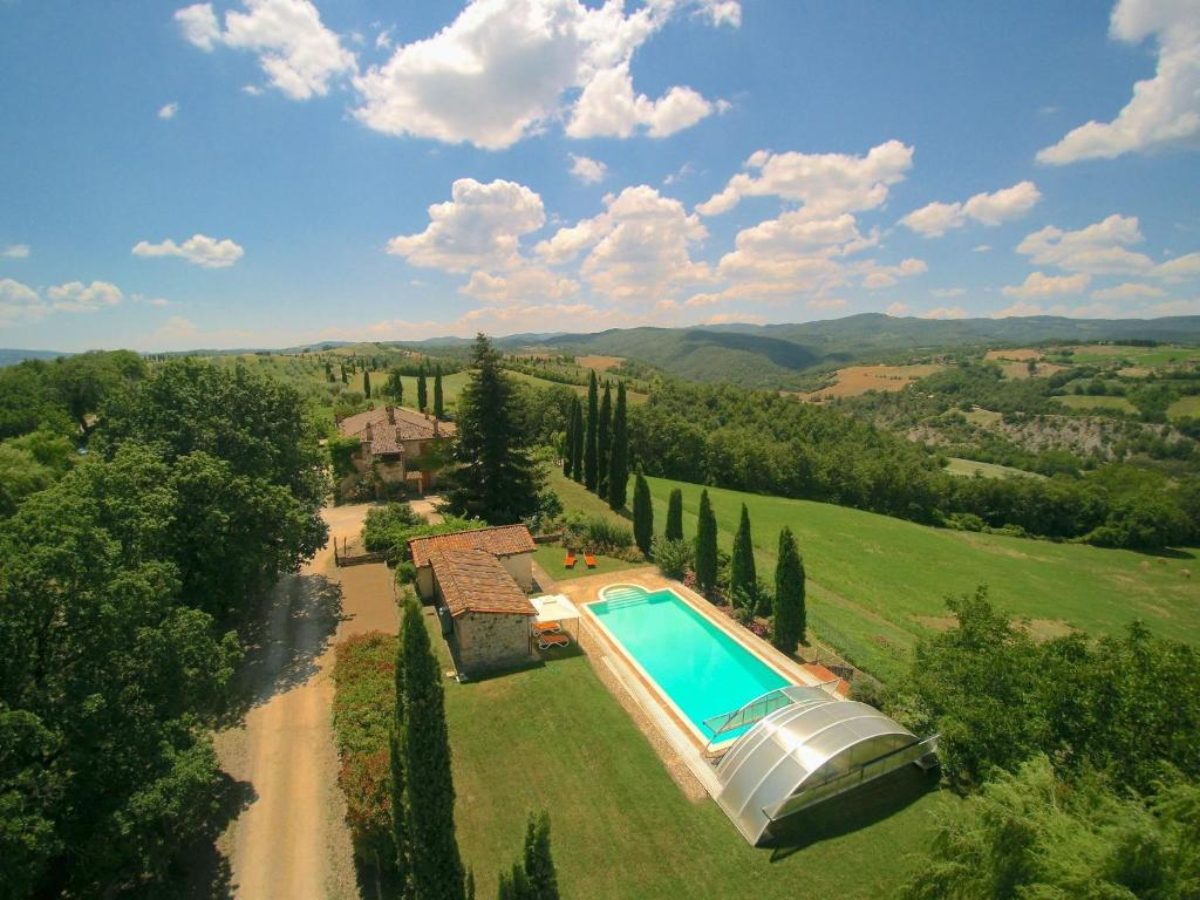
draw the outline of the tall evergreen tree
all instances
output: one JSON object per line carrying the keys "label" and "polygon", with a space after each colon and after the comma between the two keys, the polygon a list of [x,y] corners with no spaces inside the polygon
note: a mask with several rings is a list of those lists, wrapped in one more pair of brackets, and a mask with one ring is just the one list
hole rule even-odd
{"label": "tall evergreen tree", "polygon": [[772,643],[785,653],[792,653],[799,642],[805,640],[806,626],[805,570],[794,535],[786,525],[780,533],[776,570],[775,604]]}
{"label": "tall evergreen tree", "polygon": [[444,418],[445,413],[441,363],[437,363],[435,367],[433,399],[433,411],[435,418],[440,419]]}
{"label": "tall evergreen tree", "polygon": [[573,405],[574,428],[572,432],[572,467],[571,476],[574,481],[582,483],[584,467],[584,449],[585,425],[581,401],[576,396]]}
{"label": "tall evergreen tree", "polygon": [[611,384],[606,381],[605,387],[599,410],[599,420],[597,432],[597,495],[607,500],[608,496],[609,459],[611,450],[611,433],[612,415]]}
{"label": "tall evergreen tree", "polygon": [[404,900],[412,897],[410,839],[407,828],[406,796],[405,791],[403,736],[405,691],[404,682],[405,657],[403,644],[398,641],[394,672],[395,692],[393,723],[389,744],[390,754],[393,843],[395,854],[394,863],[397,875],[398,896]]}
{"label": "tall evergreen tree", "polygon": [[371,390],[370,372],[364,370],[363,379],[363,390],[365,398],[370,399],[372,395]]}
{"label": "tall evergreen tree", "polygon": [[717,545],[717,525],[706,488],[705,488],[701,494],[699,508],[695,550],[695,570],[697,581],[702,591],[707,595],[716,587],[718,568]]}
{"label": "tall evergreen tree", "polygon": [[683,539],[683,519],[682,490],[675,487],[671,492],[669,498],[665,530],[665,539],[675,541]]}
{"label": "tall evergreen tree", "polygon": [[750,520],[747,507],[743,502],[741,509],[741,516],[739,526],[735,536],[730,563],[730,597],[734,602],[738,602],[739,597],[746,596],[753,598],[757,583],[756,567],[753,551]]}
{"label": "tall evergreen tree", "polygon": [[573,397],[570,405],[570,409],[567,415],[567,423],[563,446],[563,476],[572,477],[574,469],[574,455],[577,408],[578,401],[577,397]]}
{"label": "tall evergreen tree", "polygon": [[428,407],[428,392],[426,374],[426,363],[422,361],[419,371],[417,385],[417,398],[418,408],[421,412],[425,412]]}
{"label": "tall evergreen tree", "polygon": [[408,842],[413,895],[422,900],[464,900],[465,875],[456,840],[453,813],[454,793],[440,669],[431,649],[429,638],[417,600],[411,594],[405,605],[400,641],[403,690],[400,742],[403,756],[405,838]]}
{"label": "tall evergreen tree", "polygon": [[348,384],[348,375],[346,367],[344,364],[340,364],[340,370],[341,380],[343,384]]}
{"label": "tall evergreen tree", "polygon": [[559,896],[556,871],[551,852],[549,816],[544,810],[536,819],[531,815],[527,825],[523,857],[524,871],[527,878],[532,900],[558,900]]}
{"label": "tall evergreen tree", "polygon": [[590,374],[587,399],[587,412],[586,427],[584,439],[584,485],[590,491],[596,492],[598,480],[597,457],[598,409],[598,384],[594,369]]}
{"label": "tall evergreen tree", "polygon": [[459,465],[449,476],[453,488],[447,493],[451,512],[469,517],[477,516],[493,524],[517,523],[537,510],[538,472],[527,450],[518,397],[511,382],[504,374],[497,354],[486,337],[480,333],[474,345],[473,373],[458,402],[458,438],[455,448],[455,457]]}
{"label": "tall evergreen tree", "polygon": [[404,389],[401,371],[397,368],[393,368],[390,372],[384,390],[385,394],[389,396],[396,405],[402,405],[403,401]]}
{"label": "tall evergreen tree", "polygon": [[626,416],[626,394],[624,382],[619,382],[613,418],[612,437],[609,465],[608,501],[611,508],[617,510],[624,508],[626,502],[629,470],[628,447],[628,436]]}
{"label": "tall evergreen tree", "polygon": [[636,476],[633,503],[633,529],[635,542],[644,555],[649,556],[653,534],[653,509],[649,487],[643,475],[639,472]]}

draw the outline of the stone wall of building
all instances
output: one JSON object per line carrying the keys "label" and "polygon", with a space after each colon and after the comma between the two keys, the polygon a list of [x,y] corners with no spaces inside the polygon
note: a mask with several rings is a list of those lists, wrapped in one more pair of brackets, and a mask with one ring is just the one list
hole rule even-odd
{"label": "stone wall of building", "polygon": [[531,641],[531,628],[532,616],[494,613],[467,613],[454,619],[454,627],[461,663],[466,673],[472,674],[512,667],[531,662],[536,658]]}

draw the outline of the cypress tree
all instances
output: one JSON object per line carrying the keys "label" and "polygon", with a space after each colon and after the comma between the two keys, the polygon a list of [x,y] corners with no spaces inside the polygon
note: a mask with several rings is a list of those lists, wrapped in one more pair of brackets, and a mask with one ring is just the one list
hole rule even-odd
{"label": "cypress tree", "polygon": [[401,371],[397,368],[393,368],[390,372],[384,391],[388,395],[392,398],[396,405],[402,405],[404,390]]}
{"label": "cypress tree", "polygon": [[643,475],[639,472],[636,476],[633,503],[633,530],[636,544],[645,556],[649,556],[653,534],[653,509],[649,487]]}
{"label": "cypress tree", "polygon": [[440,669],[431,648],[418,601],[411,594],[405,605],[400,641],[403,698],[402,707],[401,747],[403,755],[405,834],[408,845],[413,894],[419,898],[443,898],[447,900],[464,900],[464,872],[456,840],[453,815],[454,793]]}
{"label": "cypress tree", "polygon": [[573,398],[567,416],[567,423],[564,437],[563,456],[563,475],[571,478],[573,471],[574,447],[574,436],[577,425],[576,420],[577,408],[577,398]]}
{"label": "cypress tree", "polygon": [[730,597],[736,603],[741,591],[752,597],[757,585],[756,567],[753,552],[750,521],[747,506],[743,503],[741,509],[741,516],[739,526],[735,536],[730,563]]}
{"label": "cypress tree", "polygon": [[583,482],[584,444],[585,428],[582,405],[578,397],[576,397],[573,404],[574,428],[572,432],[572,469],[571,476],[574,481]]}
{"label": "cypress tree", "polygon": [[341,380],[343,384],[348,384],[348,376],[346,368],[344,364],[340,364],[340,370]]}
{"label": "cypress tree", "polygon": [[530,896],[534,900],[558,900],[559,896],[556,872],[551,852],[550,839],[550,824],[548,814],[543,811],[536,819],[531,815],[527,826],[524,849],[524,872],[528,881]]}
{"label": "cypress tree", "polygon": [[806,626],[805,571],[795,538],[790,529],[786,525],[780,533],[775,582],[775,603],[772,642],[779,649],[786,653],[794,652],[798,643],[806,638]]}
{"label": "cypress tree", "polygon": [[586,429],[584,441],[584,479],[585,487],[590,491],[596,492],[598,481],[597,456],[598,420],[598,386],[595,371],[591,371],[590,375],[587,399],[587,412]]}
{"label": "cypress tree", "polygon": [[369,371],[364,371],[363,384],[364,398],[370,399],[372,395],[371,390],[370,374]]}
{"label": "cypress tree", "polygon": [[624,383],[619,381],[612,430],[612,444],[610,452],[609,468],[608,499],[610,508],[617,510],[624,508],[626,501],[629,469],[628,450],[628,438],[626,418],[626,393]]}
{"label": "cypress tree", "polygon": [[411,861],[409,856],[411,848],[406,826],[407,820],[405,805],[404,757],[401,745],[404,717],[404,667],[405,661],[402,644],[398,642],[394,673],[395,695],[393,722],[389,743],[390,755],[394,864],[396,868],[399,898],[411,897]]}
{"label": "cypress tree", "polygon": [[682,491],[678,487],[670,491],[665,530],[665,539],[670,540],[683,540],[683,522]]}
{"label": "cypress tree", "polygon": [[612,417],[611,386],[607,381],[599,411],[599,422],[597,432],[597,495],[606,500],[608,496],[609,460],[611,445],[611,423]]}
{"label": "cypress tree", "polygon": [[433,412],[436,419],[444,419],[444,401],[441,364],[439,362],[435,368],[433,400]]}
{"label": "cypress tree", "polygon": [[717,547],[717,525],[706,488],[701,492],[695,548],[695,570],[697,581],[703,593],[708,595],[716,585],[718,568]]}
{"label": "cypress tree", "polygon": [[426,365],[423,360],[419,370],[417,386],[417,394],[418,408],[421,412],[425,412],[428,406],[428,399],[426,375]]}

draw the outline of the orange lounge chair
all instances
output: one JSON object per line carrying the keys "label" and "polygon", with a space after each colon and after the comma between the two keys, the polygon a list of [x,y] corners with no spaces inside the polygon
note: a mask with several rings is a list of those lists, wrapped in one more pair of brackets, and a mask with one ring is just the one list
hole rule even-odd
{"label": "orange lounge chair", "polygon": [[538,640],[538,645],[541,650],[546,650],[555,647],[566,647],[570,645],[570,639],[564,634],[547,633],[539,635]]}
{"label": "orange lounge chair", "polygon": [[597,564],[595,556],[591,554],[585,554],[584,558],[586,566],[590,569],[591,568],[595,568]]}
{"label": "orange lounge chair", "polygon": [[537,635],[541,635],[561,632],[561,625],[557,622],[548,622],[544,623],[534,623],[533,628]]}
{"label": "orange lounge chair", "polygon": [[569,552],[566,556],[564,560],[564,567],[568,569],[573,569],[576,563],[576,556],[572,553]]}

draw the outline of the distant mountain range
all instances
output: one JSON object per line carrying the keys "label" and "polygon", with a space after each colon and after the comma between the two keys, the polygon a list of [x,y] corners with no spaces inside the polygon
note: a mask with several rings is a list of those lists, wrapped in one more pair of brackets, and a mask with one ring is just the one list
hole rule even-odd
{"label": "distant mountain range", "polygon": [[[805,323],[763,325],[737,324],[683,328],[642,327],[590,333],[523,333],[494,338],[498,347],[508,351],[537,348],[555,352],[618,356],[647,363],[675,376],[696,381],[726,381],[750,387],[777,388],[797,384],[808,371],[860,361],[868,362],[926,350],[932,352],[963,346],[1008,346],[1055,341],[1098,341],[1149,340],[1200,344],[1200,315],[1152,319],[1077,319],[1048,316],[996,319],[986,318],[939,320],[894,317],[871,313]],[[415,342],[385,342],[390,345],[463,354],[470,343],[470,338],[442,337]],[[51,359],[65,354],[48,351],[0,350],[0,366],[26,359]],[[353,342],[327,341],[288,348],[279,352],[318,351],[323,348],[354,346]],[[256,351],[249,349],[238,351],[191,351],[198,355]]]}
{"label": "distant mountain range", "polygon": [[891,317],[883,314],[861,314],[838,319],[796,324],[738,325],[672,329],[649,327],[611,330],[593,334],[524,335],[501,338],[496,342],[505,350],[538,345],[552,350],[619,356],[646,362],[678,377],[701,381],[727,381],[751,387],[784,387],[796,382],[802,373],[818,368],[877,360],[901,353],[942,350],[960,346],[1007,346],[1055,341],[1082,341],[1150,340],[1200,343],[1200,316],[1176,317],[1147,320],[1093,320],[1045,316],[999,319],[935,320]]}
{"label": "distant mountain range", "polygon": [[55,351],[10,349],[0,348],[0,367],[13,365],[26,360],[49,360],[70,354]]}

